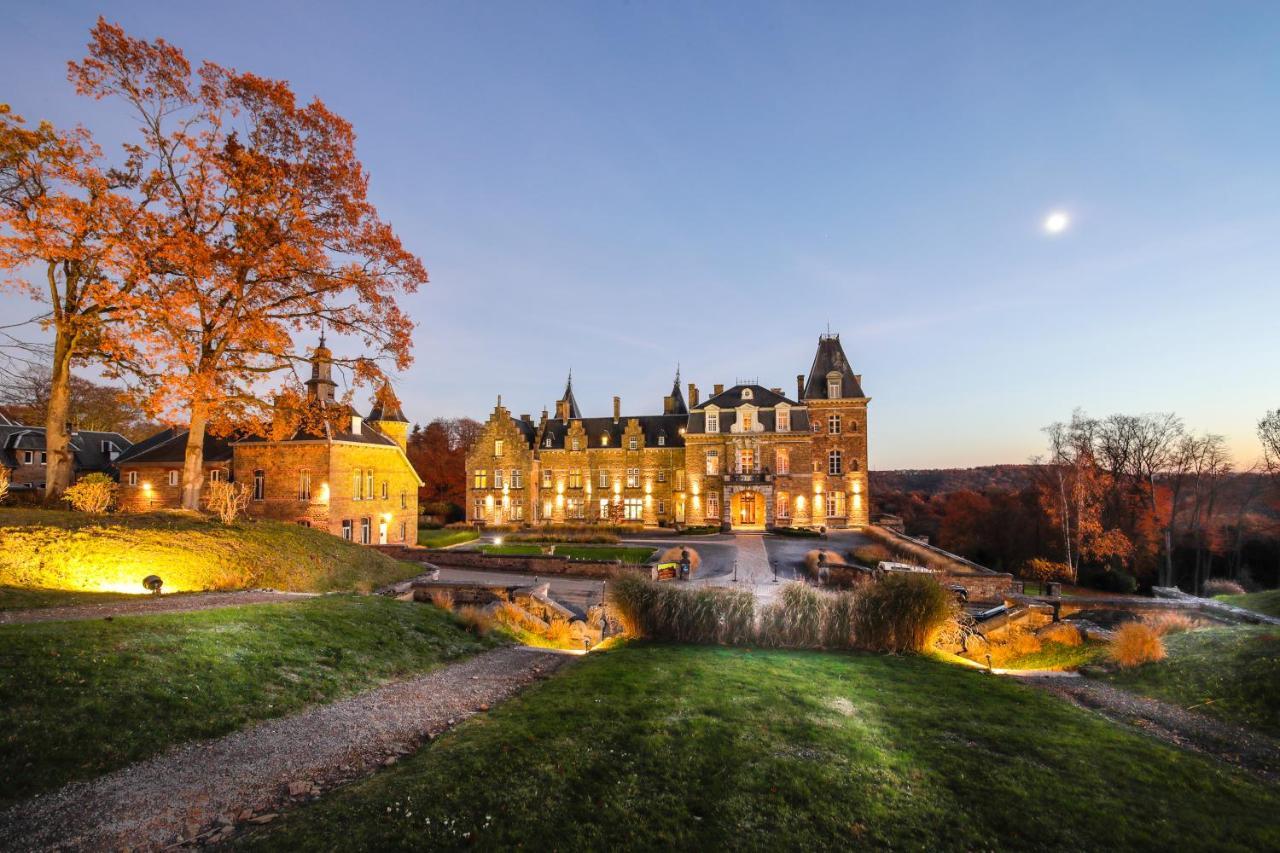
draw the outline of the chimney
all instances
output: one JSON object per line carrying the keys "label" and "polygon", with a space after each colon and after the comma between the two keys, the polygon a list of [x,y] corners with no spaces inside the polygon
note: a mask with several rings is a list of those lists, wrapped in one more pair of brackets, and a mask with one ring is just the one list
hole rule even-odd
{"label": "chimney", "polygon": [[620,417],[620,396],[613,396],[613,423],[618,424]]}
{"label": "chimney", "polygon": [[361,433],[363,418],[358,414],[353,413],[351,416],[351,433],[358,435]]}
{"label": "chimney", "polygon": [[567,400],[559,400],[556,405],[556,416],[557,418],[567,422],[569,415],[569,405]]}
{"label": "chimney", "polygon": [[783,390],[779,387],[770,388],[771,392],[780,396],[783,396]]}
{"label": "chimney", "polygon": [[724,389],[724,385],[720,383],[716,383],[713,387],[713,396],[720,395]]}
{"label": "chimney", "polygon": [[520,421],[528,423],[531,422],[531,418],[530,414],[521,414],[519,417]]}
{"label": "chimney", "polygon": [[690,408],[696,408],[699,403],[699,392],[695,383],[688,383],[688,399],[687,403]]}
{"label": "chimney", "polygon": [[674,396],[668,395],[663,398],[663,411],[665,415],[673,414],[674,404]]}
{"label": "chimney", "polygon": [[803,374],[799,374],[796,378],[797,386],[797,401],[802,400],[804,395],[804,380],[805,378]]}

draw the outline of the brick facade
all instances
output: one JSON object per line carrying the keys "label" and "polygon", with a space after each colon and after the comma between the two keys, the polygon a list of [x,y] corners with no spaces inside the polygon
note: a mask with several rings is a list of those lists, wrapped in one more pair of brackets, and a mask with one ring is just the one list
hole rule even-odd
{"label": "brick facade", "polygon": [[852,373],[837,336],[823,336],[808,378],[798,376],[797,399],[787,398],[780,389],[742,383],[727,389],[716,385],[711,397],[701,402],[697,386],[690,384],[687,405],[678,380],[663,402],[663,415],[623,417],[616,397],[613,417],[583,418],[579,412],[570,381],[551,418],[545,410],[536,424],[527,414],[516,418],[499,401],[467,459],[469,521],[487,524],[529,524],[636,523],[648,526],[710,524],[747,529],[780,526],[862,527],[868,523],[867,460],[867,398],[861,391],[860,376]]}

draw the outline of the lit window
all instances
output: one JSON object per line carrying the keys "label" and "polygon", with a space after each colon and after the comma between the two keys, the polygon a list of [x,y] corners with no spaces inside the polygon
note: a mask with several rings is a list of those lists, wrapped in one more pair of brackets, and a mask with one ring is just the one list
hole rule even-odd
{"label": "lit window", "polygon": [[610,517],[610,510],[609,501],[606,497],[599,500],[599,519],[606,520]]}
{"label": "lit window", "polygon": [[786,493],[778,493],[776,497],[776,508],[775,513],[778,518],[790,518],[790,510],[789,499]]}
{"label": "lit window", "polygon": [[575,468],[569,471],[568,488],[573,489],[582,489],[582,480],[581,471]]}
{"label": "lit window", "polygon": [[129,486],[138,486],[138,471],[128,471],[128,479],[127,481]]}
{"label": "lit window", "polygon": [[517,503],[510,508],[510,519],[518,521],[523,520],[524,514],[524,509],[523,504]]}
{"label": "lit window", "polygon": [[775,462],[776,474],[783,475],[789,474],[790,468],[789,451],[783,447],[776,450]]}
{"label": "lit window", "polygon": [[262,502],[265,498],[265,471],[261,469],[256,469],[253,474],[253,500]]}
{"label": "lit window", "polygon": [[828,432],[832,434],[841,434],[841,416],[838,414],[832,414],[828,416]]}
{"label": "lit window", "polygon": [[720,468],[718,451],[709,449],[706,453],[705,464],[706,475],[715,476],[719,475]]}
{"label": "lit window", "polygon": [[179,472],[176,470],[170,470],[168,473],[168,484],[170,487],[179,485]]}
{"label": "lit window", "polygon": [[638,450],[638,437],[633,436],[629,438],[629,443],[628,445],[630,450]]}
{"label": "lit window", "polygon": [[310,500],[311,496],[311,476],[309,470],[302,470],[299,474],[298,500]]}
{"label": "lit window", "polygon": [[607,489],[609,485],[609,471],[601,469],[598,473],[598,486],[602,489]]}
{"label": "lit window", "polygon": [[630,498],[625,500],[624,505],[624,518],[628,521],[638,521],[642,520],[643,514],[643,501],[638,498]]}
{"label": "lit window", "polygon": [[842,474],[842,455],[840,450],[831,450],[828,456],[828,475],[837,476]]}
{"label": "lit window", "polygon": [[488,473],[487,469],[475,469],[473,476],[473,489],[484,489],[488,488]]}
{"label": "lit window", "polygon": [[566,503],[566,513],[568,517],[576,519],[581,519],[585,517],[585,505],[583,499],[578,497],[569,497]]}
{"label": "lit window", "polygon": [[826,499],[826,514],[830,517],[844,516],[844,496],[843,492],[837,491],[827,492]]}
{"label": "lit window", "polygon": [[665,505],[665,501],[660,498],[657,502],[657,513],[660,515],[664,515],[666,511]]}
{"label": "lit window", "polygon": [[658,435],[657,442],[658,446],[665,446],[665,433],[661,433]]}
{"label": "lit window", "polygon": [[498,457],[502,456],[504,447],[504,441],[501,439],[496,439],[494,442],[494,456]]}
{"label": "lit window", "polygon": [[627,488],[639,488],[639,479],[640,473],[638,468],[629,468],[627,471],[626,482]]}
{"label": "lit window", "polygon": [[483,501],[480,499],[475,499],[473,506],[473,520],[479,521],[483,521],[484,516],[483,507]]}
{"label": "lit window", "polygon": [[607,433],[600,435],[600,442],[601,446],[607,446],[609,437]]}
{"label": "lit window", "polygon": [[719,496],[714,493],[709,493],[706,497],[706,517],[711,518],[718,519],[719,515]]}
{"label": "lit window", "polygon": [[678,468],[675,473],[676,476],[675,485],[676,490],[684,490],[684,476],[685,472]]}
{"label": "lit window", "polygon": [[580,448],[580,443],[578,437],[573,437],[571,444],[571,449],[574,451],[578,451]]}
{"label": "lit window", "polygon": [[549,489],[553,486],[553,475],[551,469],[542,469],[542,488]]}
{"label": "lit window", "polygon": [[666,482],[666,469],[660,469],[657,473],[657,481],[661,483]]}

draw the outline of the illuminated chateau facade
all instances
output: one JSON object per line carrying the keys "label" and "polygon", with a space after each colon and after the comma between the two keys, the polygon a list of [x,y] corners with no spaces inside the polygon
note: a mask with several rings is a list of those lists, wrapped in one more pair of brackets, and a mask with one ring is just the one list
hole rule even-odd
{"label": "illuminated chateau facade", "polygon": [[619,398],[614,396],[612,416],[582,417],[570,379],[551,416],[545,409],[537,423],[528,415],[513,417],[499,400],[467,458],[469,521],[486,524],[564,524],[709,525],[748,530],[790,526],[860,527],[868,524],[867,457],[867,398],[836,334],[821,336],[809,374],[796,376],[796,397],[756,384],[716,385],[704,402],[696,385],[689,383],[687,402],[678,376],[658,415],[623,416]]}

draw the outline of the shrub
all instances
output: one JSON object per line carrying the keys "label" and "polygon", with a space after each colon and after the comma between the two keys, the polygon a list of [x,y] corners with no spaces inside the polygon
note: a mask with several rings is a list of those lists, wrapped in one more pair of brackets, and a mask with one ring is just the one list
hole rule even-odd
{"label": "shrub", "polygon": [[706,587],[693,589],[668,583],[653,582],[637,575],[624,575],[610,583],[608,590],[610,608],[620,621],[626,633],[637,637],[699,643],[748,643],[754,635],[755,599],[750,591]]}
{"label": "shrub", "polygon": [[1142,623],[1150,627],[1158,636],[1192,630],[1200,627],[1200,621],[1178,612],[1161,611],[1157,612],[1144,614],[1141,619]]}
{"label": "shrub", "polygon": [[850,558],[859,563],[870,568],[875,568],[881,561],[888,561],[892,560],[892,555],[887,548],[879,544],[871,544],[855,547],[849,553]]}
{"label": "shrub", "polygon": [[1022,626],[1015,626],[1010,628],[997,638],[988,637],[986,646],[979,654],[983,661],[989,655],[992,666],[1001,666],[1018,658],[1041,651],[1043,647],[1041,639],[1028,629]]}
{"label": "shrub", "polygon": [[1065,563],[1040,558],[1036,558],[1024,562],[1018,574],[1023,578],[1040,581],[1041,583],[1057,581],[1064,582],[1070,581],[1073,573],[1070,566]]}
{"label": "shrub", "polygon": [[10,475],[8,467],[0,467],[0,502],[4,501],[8,494],[10,486]]}
{"label": "shrub", "polygon": [[840,649],[855,648],[854,630],[857,594],[852,592],[827,593],[827,607],[826,618],[823,626],[822,645],[827,648]]}
{"label": "shrub", "polygon": [[695,575],[701,564],[700,556],[696,549],[690,547],[676,546],[663,551],[658,557],[657,562],[679,562],[681,558],[681,551],[688,551],[690,562],[690,576]]}
{"label": "shrub", "polygon": [[1131,594],[1137,590],[1137,581],[1133,576],[1122,570],[1115,570],[1108,567],[1088,567],[1082,566],[1079,572],[1080,584],[1104,591],[1123,594]]}
{"label": "shrub", "polygon": [[951,595],[928,574],[894,574],[863,588],[857,593],[853,615],[853,634],[858,645],[866,649],[889,651],[922,651],[930,647],[939,633],[956,614],[956,605]]}
{"label": "shrub", "polygon": [[570,623],[565,618],[556,618],[551,621],[543,635],[548,641],[557,645],[567,645],[572,639],[572,635]]}
{"label": "shrub", "polygon": [[826,554],[826,562],[828,566],[844,566],[845,562],[842,556],[838,553],[834,551],[823,549],[816,549],[806,552],[804,559],[804,563],[808,576],[817,580],[818,574],[818,561],[820,555]]}
{"label": "shrub", "polygon": [[778,601],[767,607],[761,615],[759,642],[766,646],[797,648],[809,648],[822,646],[830,596],[804,583],[794,582],[786,585],[781,591]]}
{"label": "shrub", "polygon": [[535,532],[529,532],[515,533],[505,537],[506,541],[517,543],[566,543],[589,544],[616,544],[621,540],[617,534],[608,532]]}
{"label": "shrub", "polygon": [[1239,583],[1232,580],[1218,578],[1214,578],[1206,581],[1203,586],[1203,595],[1207,597],[1212,597],[1220,595],[1241,595],[1246,594],[1246,589]]}
{"label": "shrub", "polygon": [[115,503],[118,487],[115,481],[107,474],[95,472],[85,476],[65,490],[63,497],[78,511],[95,515],[104,513]]}
{"label": "shrub", "polygon": [[219,517],[223,524],[231,524],[246,509],[250,496],[250,489],[246,483],[234,483],[223,480],[209,482],[205,490],[205,502],[208,509]]}
{"label": "shrub", "polygon": [[473,606],[468,605],[458,608],[455,612],[455,617],[459,625],[467,630],[480,636],[484,636],[492,630],[494,622],[493,618],[481,609]]}
{"label": "shrub", "polygon": [[1123,668],[1127,668],[1162,659],[1167,655],[1161,638],[1153,628],[1141,622],[1134,621],[1123,624],[1115,632],[1108,649],[1110,658]]}
{"label": "shrub", "polygon": [[701,525],[682,528],[678,531],[678,535],[704,535],[718,533],[722,531],[720,525]]}
{"label": "shrub", "polygon": [[776,535],[803,538],[816,538],[822,535],[819,531],[807,528],[787,527],[776,527],[771,529],[767,532]]}
{"label": "shrub", "polygon": [[454,608],[454,597],[451,591],[447,590],[437,589],[431,591],[430,595],[431,603],[438,608],[447,611],[452,611]]}

